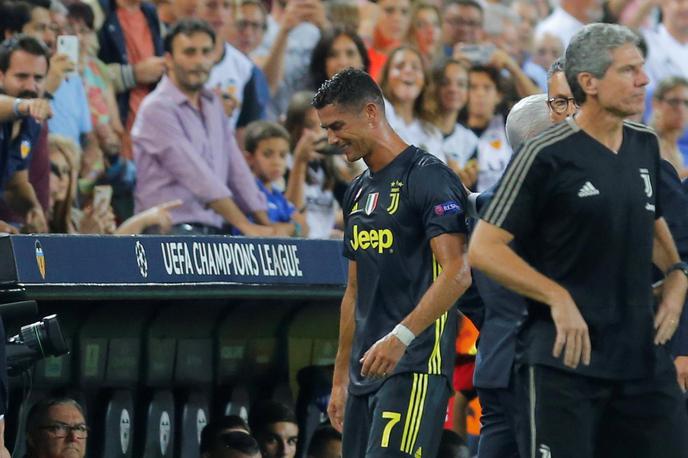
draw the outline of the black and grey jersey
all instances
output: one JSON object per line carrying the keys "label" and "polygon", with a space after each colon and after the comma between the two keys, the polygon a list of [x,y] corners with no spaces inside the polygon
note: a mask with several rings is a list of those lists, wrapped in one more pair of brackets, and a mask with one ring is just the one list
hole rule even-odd
{"label": "black and grey jersey", "polygon": [[[482,219],[513,234],[526,261],[537,270],[566,288],[577,305],[589,328],[592,346],[591,366],[580,365],[575,371],[585,375],[615,379],[627,379],[648,376],[653,370],[657,355],[653,340],[653,301],[651,287],[651,260],[655,219],[661,216],[660,200],[657,192],[660,160],[658,141],[653,131],[643,125],[626,122],[623,127],[623,141],[617,154],[610,150],[583,131],[571,118],[526,143],[510,166]],[[561,359],[552,358],[552,352],[556,331],[548,307],[530,300],[529,318],[521,334],[524,355],[528,363],[549,365],[568,371]]]}
{"label": "black and grey jersey", "polygon": [[[344,198],[345,231],[343,255],[357,264],[357,292],[355,318],[355,329],[350,368],[350,391],[355,394],[363,394],[376,390],[383,381],[361,377],[360,358],[375,342],[387,334],[413,310],[441,270],[433,255],[430,244],[432,238],[445,233],[466,233],[465,210],[466,193],[458,177],[438,159],[414,146],[409,146],[384,168],[373,174],[369,169],[351,183]],[[395,369],[395,373],[415,372],[450,376],[454,361],[454,343],[456,332],[456,311],[451,311],[443,315],[413,341]]]}

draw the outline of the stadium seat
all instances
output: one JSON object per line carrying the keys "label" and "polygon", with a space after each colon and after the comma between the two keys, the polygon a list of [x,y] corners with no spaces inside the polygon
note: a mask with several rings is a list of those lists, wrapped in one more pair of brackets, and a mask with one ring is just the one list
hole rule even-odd
{"label": "stadium seat", "polygon": [[[264,301],[242,303],[234,308],[224,317],[217,330],[216,350],[218,355],[216,376],[217,394],[217,402],[223,406],[222,411],[227,411],[236,387],[244,387],[250,401],[266,398],[274,398],[276,386],[286,379],[287,368],[286,364],[286,325],[293,314],[294,305],[284,302]],[[282,398],[285,391],[280,391]]]}
{"label": "stadium seat", "polygon": [[248,414],[250,403],[250,397],[248,388],[244,385],[237,385],[237,386],[223,390],[226,394],[227,401],[224,404],[224,409],[222,413],[223,416],[236,415],[242,418],[246,421],[248,421]]}
{"label": "stadium seat", "polygon": [[143,440],[143,444],[136,454],[142,458],[171,458],[175,456],[175,446],[174,442],[175,430],[175,409],[174,398],[171,391],[167,390],[158,390],[152,393],[150,401],[147,406],[142,422],[144,426],[144,430],[142,436]]}
{"label": "stadium seat", "polygon": [[179,411],[181,413],[179,421],[180,429],[178,436],[179,440],[179,444],[177,458],[198,458],[200,455],[200,445],[201,433],[203,429],[209,421],[209,404],[207,396],[203,393],[191,391],[187,396],[183,397]]}
{"label": "stadium seat", "polygon": [[131,392],[128,390],[117,390],[111,395],[107,406],[105,410],[104,423],[103,449],[102,458],[128,458],[133,457],[133,436],[134,404]]}
{"label": "stadium seat", "polygon": [[302,308],[293,321],[288,332],[289,375],[292,392],[296,394],[296,405],[295,412],[300,425],[298,457],[305,456],[305,451],[313,432],[322,420],[331,388],[332,367],[336,355],[338,340],[339,307],[331,303],[315,303]]}

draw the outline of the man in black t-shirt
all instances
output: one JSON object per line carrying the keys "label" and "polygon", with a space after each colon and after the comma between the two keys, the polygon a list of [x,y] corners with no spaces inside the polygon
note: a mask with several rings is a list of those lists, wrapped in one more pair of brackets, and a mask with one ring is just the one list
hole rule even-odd
{"label": "man in black t-shirt", "polygon": [[[623,120],[643,110],[647,80],[636,35],[624,26],[592,23],[575,35],[566,51],[566,77],[581,111],[526,143],[507,172],[472,237],[469,257],[472,265],[529,299],[529,316],[519,335],[522,347],[517,377],[529,404],[530,430],[528,457],[688,457],[688,424],[671,359],[665,344],[676,330],[688,283],[664,218],[657,190],[660,160],[657,136],[649,128]],[[652,261],[666,273],[664,295],[655,313],[650,282]],[[513,239],[518,242],[520,257],[508,245]]]}
{"label": "man in black t-shirt", "polygon": [[349,161],[364,159],[369,169],[353,181],[345,195],[343,209],[345,216],[344,254],[350,261],[347,287],[341,306],[339,349],[336,359],[332,393],[328,411],[334,427],[343,431],[343,457],[435,457],[440,438],[449,394],[458,313],[450,308],[470,285],[470,272],[464,258],[466,226],[464,213],[466,193],[458,177],[434,156],[404,142],[390,127],[385,117],[382,93],[370,76],[359,70],[345,70],[323,84],[313,102],[330,143],[341,147]]}

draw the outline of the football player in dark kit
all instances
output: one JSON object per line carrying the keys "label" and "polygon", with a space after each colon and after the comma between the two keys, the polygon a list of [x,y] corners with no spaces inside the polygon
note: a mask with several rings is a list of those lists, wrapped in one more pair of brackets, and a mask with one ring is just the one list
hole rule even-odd
{"label": "football player in dark kit", "polygon": [[[636,35],[624,26],[592,23],[575,35],[566,51],[566,77],[581,111],[526,143],[510,167],[472,236],[469,254],[471,264],[509,288],[529,298],[529,316],[520,333],[523,353],[516,377],[528,402],[530,438],[527,457],[549,458],[626,457],[681,458],[688,456],[688,421],[671,359],[665,344],[676,330],[688,283],[662,213],[661,196],[657,194],[660,158],[657,137],[649,128],[623,120],[643,110],[647,80]],[[666,273],[664,295],[655,311],[650,283],[652,261]],[[513,239],[519,244],[521,257],[508,246]]]}
{"label": "football player in dark kit", "polygon": [[348,282],[341,306],[339,346],[328,413],[336,429],[343,430],[343,457],[435,457],[445,416],[453,364],[457,314],[452,307],[470,284],[470,272],[465,259],[466,228],[464,211],[466,194],[460,180],[448,167],[431,155],[405,143],[392,129],[385,118],[383,96],[377,85],[366,72],[350,69],[341,72],[323,84],[312,101],[330,143],[341,148],[349,161],[364,159],[369,169],[352,182],[345,195],[343,209],[345,216],[344,256],[349,259]]}

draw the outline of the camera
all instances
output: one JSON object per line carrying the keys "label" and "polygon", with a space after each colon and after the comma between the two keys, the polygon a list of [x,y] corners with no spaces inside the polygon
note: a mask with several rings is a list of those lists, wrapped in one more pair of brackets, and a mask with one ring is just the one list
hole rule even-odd
{"label": "camera", "polygon": [[18,375],[28,369],[36,362],[48,356],[59,356],[68,353],[68,348],[63,336],[57,315],[50,315],[37,322],[21,327],[20,332],[6,341],[6,356],[8,375],[13,376]]}

